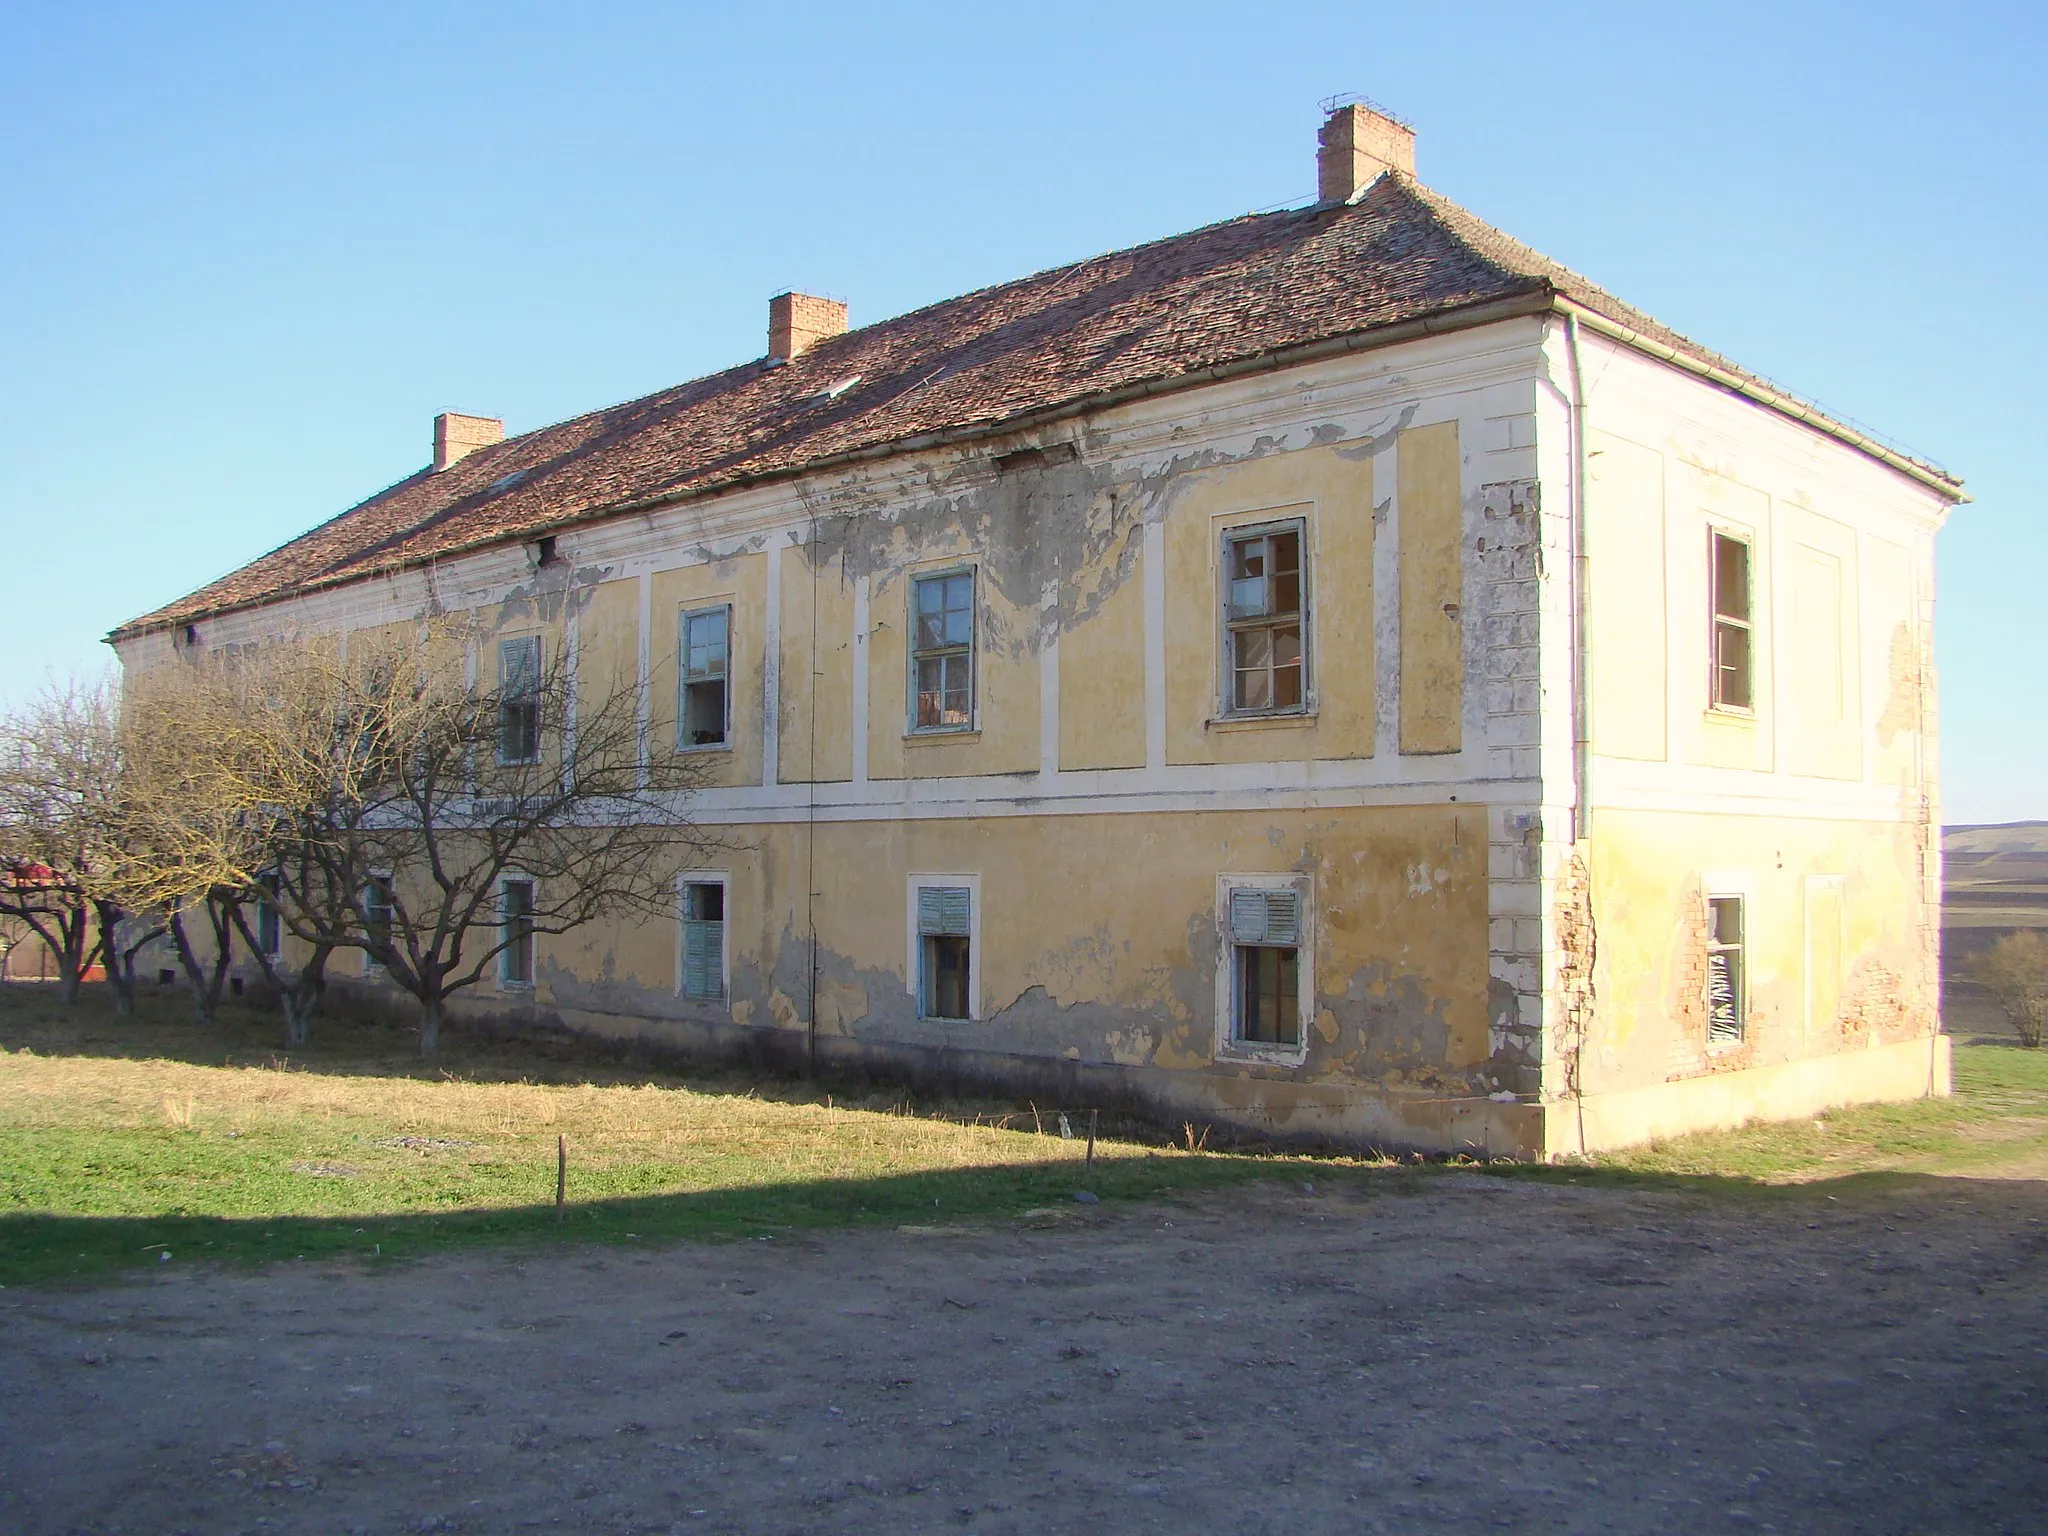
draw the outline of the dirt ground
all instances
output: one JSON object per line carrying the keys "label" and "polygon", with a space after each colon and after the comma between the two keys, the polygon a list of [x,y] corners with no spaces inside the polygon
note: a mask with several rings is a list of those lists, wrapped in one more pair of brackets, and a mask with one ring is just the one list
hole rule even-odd
{"label": "dirt ground", "polygon": [[12,1532],[588,1532],[1655,1531],[2041,1532],[2048,1519],[2048,1185],[1936,1180],[1762,1197],[1398,1172],[1245,1188],[1167,1207],[1082,1206],[1002,1225],[832,1232],[716,1245],[450,1258],[373,1272],[311,1264],[229,1274],[168,1263],[133,1285],[75,1292],[0,1290],[0,1528]]}

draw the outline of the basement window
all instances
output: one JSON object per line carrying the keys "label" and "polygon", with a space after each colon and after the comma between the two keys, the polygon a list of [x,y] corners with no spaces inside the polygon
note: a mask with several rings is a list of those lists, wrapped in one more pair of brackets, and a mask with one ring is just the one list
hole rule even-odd
{"label": "basement window", "polygon": [[540,640],[536,634],[505,639],[499,644],[499,763],[505,765],[532,763],[539,758],[540,710]]}
{"label": "basement window", "polygon": [[698,1000],[723,1001],[726,996],[725,933],[726,883],[721,879],[697,878],[687,880],[681,885],[680,924],[679,990],[682,996]]}
{"label": "basement window", "polygon": [[912,731],[917,732],[958,731],[972,729],[975,650],[975,574],[970,568],[917,577],[912,581]]}
{"label": "basement window", "polygon": [[1707,900],[1708,930],[1707,985],[1709,1044],[1733,1044],[1744,1039],[1747,1010],[1746,987],[1746,903],[1742,896],[1709,896]]}
{"label": "basement window", "polygon": [[1223,541],[1224,597],[1225,713],[1231,715],[1298,713],[1306,708],[1305,587],[1302,559],[1304,523],[1296,521],[1228,533]]}
{"label": "basement window", "polygon": [[509,879],[502,882],[500,907],[501,981],[507,987],[529,987],[533,984],[535,968],[535,886],[530,879]]}
{"label": "basement window", "polygon": [[1711,573],[1713,605],[1711,707],[1746,713],[1754,710],[1754,639],[1752,619],[1751,547],[1747,540],[1718,530],[1711,533]]}
{"label": "basement window", "polygon": [[920,1017],[933,1019],[966,1020],[973,1016],[972,964],[972,890],[964,886],[925,885],[916,888],[917,949],[919,966],[918,987]]}
{"label": "basement window", "polygon": [[729,605],[683,614],[680,627],[680,691],[678,723],[679,750],[727,746],[729,733],[729,645],[730,609]]}
{"label": "basement window", "polygon": [[1218,975],[1220,1044],[1226,1053],[1298,1062],[1306,1049],[1306,1004],[1312,996],[1303,882],[1285,876],[1225,879],[1221,892],[1223,956]]}

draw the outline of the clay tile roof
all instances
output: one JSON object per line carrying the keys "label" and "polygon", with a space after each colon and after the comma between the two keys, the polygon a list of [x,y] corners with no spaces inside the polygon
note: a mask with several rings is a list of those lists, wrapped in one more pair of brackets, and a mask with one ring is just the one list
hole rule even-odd
{"label": "clay tile roof", "polygon": [[231,574],[115,630],[112,639],[404,568],[670,499],[803,471],[852,455],[1028,425],[1031,419],[1127,392],[1197,382],[1211,371],[1394,327],[1572,303],[1673,354],[1775,393],[1816,424],[1848,432],[1409,179],[1388,172],[1356,203],[1250,215],[958,297],[823,341],[786,366],[761,360],[481,448],[440,474],[422,470]]}

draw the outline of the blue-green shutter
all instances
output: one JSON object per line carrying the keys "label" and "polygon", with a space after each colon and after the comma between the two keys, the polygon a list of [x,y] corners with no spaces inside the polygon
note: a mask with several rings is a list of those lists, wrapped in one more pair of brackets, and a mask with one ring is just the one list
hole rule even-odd
{"label": "blue-green shutter", "polygon": [[723,954],[723,922],[687,918],[683,923],[683,991],[686,996],[701,999],[721,999],[724,995]]}
{"label": "blue-green shutter", "polygon": [[1300,897],[1297,891],[1236,888],[1229,895],[1229,924],[1232,938],[1236,943],[1254,945],[1297,945],[1300,941]]}
{"label": "blue-green shutter", "polygon": [[921,935],[970,937],[971,910],[970,889],[962,887],[928,887],[919,888],[918,915],[918,930]]}

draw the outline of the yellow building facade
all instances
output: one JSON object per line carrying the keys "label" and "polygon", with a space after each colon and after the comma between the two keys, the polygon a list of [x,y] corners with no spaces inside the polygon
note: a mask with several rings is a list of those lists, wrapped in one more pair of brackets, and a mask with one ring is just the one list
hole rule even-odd
{"label": "yellow building facade", "polygon": [[[906,1073],[1354,1143],[1544,1157],[1837,1104],[1948,1091],[1936,1003],[1939,863],[1931,635],[1933,543],[1956,483],[1653,338],[1552,287],[1434,324],[1399,323],[1245,364],[817,460],[743,483],[541,520],[408,563],[143,619],[115,636],[130,665],[180,642],[232,645],[293,629],[401,627],[455,611],[477,621],[480,676],[531,638],[574,666],[579,698],[633,694],[647,754],[693,754],[707,779],[687,808],[721,843],[710,867],[678,870],[675,920],[577,931],[456,1009],[670,1048]],[[848,362],[820,372],[822,398],[862,386]]]}

